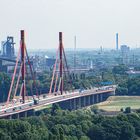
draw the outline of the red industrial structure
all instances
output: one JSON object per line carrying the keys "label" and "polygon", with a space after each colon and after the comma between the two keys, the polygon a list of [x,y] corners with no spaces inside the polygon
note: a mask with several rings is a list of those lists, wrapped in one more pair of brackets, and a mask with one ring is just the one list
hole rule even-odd
{"label": "red industrial structure", "polygon": [[22,68],[21,72],[22,74],[22,87],[21,92],[23,103],[25,103],[25,39],[24,32],[25,31],[21,30],[21,58]]}
{"label": "red industrial structure", "polygon": [[[59,32],[59,47],[57,51],[56,60],[53,71],[52,81],[51,82],[50,91],[49,93],[55,92],[54,93],[57,91],[59,92],[59,90],[62,96],[64,89],[64,77],[66,81],[67,80],[68,83],[68,80],[71,85],[71,81],[69,71],[67,62],[65,53],[63,43],[63,36],[62,32]],[[52,92],[52,90],[54,86],[54,90]],[[59,55],[59,60],[58,57],[58,53]],[[58,81],[58,77],[59,79],[59,84]],[[58,90],[57,88],[58,86]]]}
{"label": "red industrial structure", "polygon": [[63,77],[63,61],[62,56],[63,50],[62,37],[62,32],[59,32],[59,42],[60,48],[59,46],[60,52],[60,77],[61,81],[60,88],[61,94],[63,94],[63,88],[64,84]]}
{"label": "red industrial structure", "polygon": [[[36,85],[33,69],[31,64],[29,58],[26,47],[25,42],[25,34],[24,30],[21,30],[20,34],[21,38],[20,42],[20,46],[17,57],[15,66],[14,71],[12,78],[12,81],[10,87],[9,94],[8,92],[7,104],[7,106],[11,98],[14,99],[15,99],[16,95],[18,96],[20,101],[20,102],[25,103],[25,99],[27,99],[26,84],[26,74],[27,70],[26,61],[27,58],[29,69],[30,69],[31,77],[32,77],[34,86],[36,87]],[[16,74],[19,69],[19,72],[18,76],[17,81],[15,80],[16,76]],[[17,92],[19,87],[20,85],[20,93],[17,95]],[[38,97],[37,87],[36,89],[36,94]],[[14,89],[14,84],[16,81],[16,85]],[[21,79],[21,87],[20,84],[19,84],[20,82],[20,77]],[[19,64],[20,64],[20,68],[18,69]],[[21,97],[23,98],[20,98]]]}
{"label": "red industrial structure", "polygon": [[[11,99],[15,99],[15,98],[17,94],[18,99],[20,102],[25,103],[25,100],[29,98],[28,97],[26,90],[26,77],[29,76],[25,74],[27,73],[27,68],[26,64],[28,64],[33,82],[33,84],[36,90],[36,94],[39,99],[38,91],[37,91],[35,78],[33,70],[27,51],[25,43],[25,34],[24,30],[21,30],[20,36],[21,36],[20,46],[17,57],[13,75],[12,78],[12,80],[10,88],[8,95],[7,102],[7,106]],[[54,93],[56,93],[55,94],[60,92],[61,96],[63,94],[64,88],[64,81],[71,85],[72,88],[72,86],[70,76],[70,75],[67,62],[63,44],[63,36],[62,32],[59,32],[59,47],[57,51],[56,60],[53,71],[52,77],[49,94]],[[16,78],[16,74],[18,70],[19,70],[17,81],[15,80]],[[20,92],[18,95],[17,92],[20,85]],[[19,83],[21,78],[21,86]],[[20,68],[19,68],[19,64],[20,64]],[[16,82],[16,86],[15,86],[15,82]],[[34,95],[33,98],[34,100]],[[27,63],[26,61],[27,59]],[[15,87],[14,89],[14,85]]]}

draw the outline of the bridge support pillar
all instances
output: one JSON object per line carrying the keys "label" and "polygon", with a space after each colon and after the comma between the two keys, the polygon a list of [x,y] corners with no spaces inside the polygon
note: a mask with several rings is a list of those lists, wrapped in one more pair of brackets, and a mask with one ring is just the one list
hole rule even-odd
{"label": "bridge support pillar", "polygon": [[81,97],[81,109],[84,105],[84,99],[85,98]]}
{"label": "bridge support pillar", "polygon": [[76,110],[77,106],[76,102],[76,98],[74,98],[73,101],[73,109]]}
{"label": "bridge support pillar", "polygon": [[93,95],[94,97],[94,102],[96,105],[97,101],[97,94]]}
{"label": "bridge support pillar", "polygon": [[69,101],[69,107],[67,107],[71,110],[76,109],[76,99],[72,99],[70,100]]}
{"label": "bridge support pillar", "polygon": [[85,105],[85,97],[81,97],[81,107],[84,107]]}
{"label": "bridge support pillar", "polygon": [[86,101],[85,106],[88,106],[88,96],[83,97],[85,98],[85,103]]}
{"label": "bridge support pillar", "polygon": [[33,110],[34,109],[27,111],[27,115],[26,113],[27,117],[30,116],[35,116],[35,111]]}
{"label": "bridge support pillar", "polygon": [[103,94],[100,94],[100,102],[104,101],[103,100]]}
{"label": "bridge support pillar", "polygon": [[79,109],[81,105],[81,104],[80,100],[81,102],[80,98],[75,98],[75,101],[76,109]]}
{"label": "bridge support pillar", "polygon": [[19,119],[19,112],[17,115],[17,119]]}
{"label": "bridge support pillar", "polygon": [[69,109],[72,110],[72,100],[69,100]]}
{"label": "bridge support pillar", "polygon": [[4,117],[7,119],[10,119],[11,121],[12,117],[11,115],[9,116]]}
{"label": "bridge support pillar", "polygon": [[19,118],[27,117],[27,111],[19,113]]}
{"label": "bridge support pillar", "polygon": [[89,106],[90,104],[90,96],[85,96],[86,102],[86,106]]}
{"label": "bridge support pillar", "polygon": [[24,114],[25,117],[27,117],[27,111],[25,111]]}
{"label": "bridge support pillar", "polygon": [[100,102],[100,94],[98,94],[98,102]]}
{"label": "bridge support pillar", "polygon": [[97,94],[96,96],[97,100],[96,98],[96,103],[100,102],[99,101],[99,94]]}
{"label": "bridge support pillar", "polygon": [[78,108],[81,108],[81,98],[78,98]]}
{"label": "bridge support pillar", "polygon": [[35,114],[35,110],[33,110],[33,116],[37,115]]}
{"label": "bridge support pillar", "polygon": [[90,105],[94,104],[94,95],[91,95],[90,98]]}
{"label": "bridge support pillar", "polygon": [[89,94],[88,99],[88,105],[92,105],[90,103],[90,98],[91,96]]}
{"label": "bridge support pillar", "polygon": [[83,107],[87,106],[86,105],[86,97],[83,97]]}
{"label": "bridge support pillar", "polygon": [[19,113],[11,115],[11,119],[19,119]]}

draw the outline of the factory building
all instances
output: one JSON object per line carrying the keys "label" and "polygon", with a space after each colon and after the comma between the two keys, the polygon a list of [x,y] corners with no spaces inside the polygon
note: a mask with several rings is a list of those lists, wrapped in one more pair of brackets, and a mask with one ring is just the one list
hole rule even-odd
{"label": "factory building", "polygon": [[1,46],[1,56],[7,58],[14,58],[15,56],[15,51],[14,47],[15,43],[14,42],[14,38],[10,36],[8,36],[6,41],[2,41]]}

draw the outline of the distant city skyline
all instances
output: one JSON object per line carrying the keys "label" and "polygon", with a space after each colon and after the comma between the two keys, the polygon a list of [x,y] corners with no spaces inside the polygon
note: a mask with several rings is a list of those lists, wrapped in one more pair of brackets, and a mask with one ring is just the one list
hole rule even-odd
{"label": "distant city skyline", "polygon": [[138,0],[90,0],[34,0],[13,0],[15,1],[7,0],[0,0],[0,15],[1,19],[0,26],[0,41],[5,40],[7,36],[14,36],[16,44],[16,50],[19,46],[20,34],[20,30],[23,29],[26,31],[26,43],[28,49],[56,49],[58,46],[58,32],[63,32],[64,38],[64,47],[74,49],[74,36],[78,37],[77,38],[77,48],[87,48],[94,49],[102,47],[106,49],[109,48],[116,49],[116,33],[120,34],[119,35],[119,46],[122,44],[126,44],[132,48],[140,46],[140,19],[139,15],[140,11],[140,1]]}

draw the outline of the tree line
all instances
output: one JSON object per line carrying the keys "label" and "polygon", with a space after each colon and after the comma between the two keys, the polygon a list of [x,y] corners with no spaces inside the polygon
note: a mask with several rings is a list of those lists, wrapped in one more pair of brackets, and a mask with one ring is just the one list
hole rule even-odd
{"label": "tree line", "polygon": [[57,105],[53,105],[52,109],[48,109],[44,111],[43,112],[40,116],[36,116],[27,118],[12,120],[0,120],[0,140],[139,140],[140,138],[140,114],[121,114],[117,116],[111,117],[96,115],[93,113],[92,109],[85,109],[71,112],[66,110],[65,111],[60,109]]}

